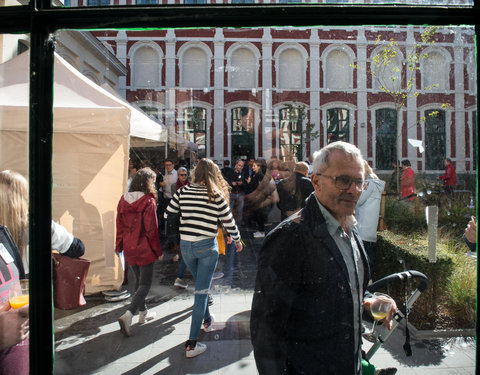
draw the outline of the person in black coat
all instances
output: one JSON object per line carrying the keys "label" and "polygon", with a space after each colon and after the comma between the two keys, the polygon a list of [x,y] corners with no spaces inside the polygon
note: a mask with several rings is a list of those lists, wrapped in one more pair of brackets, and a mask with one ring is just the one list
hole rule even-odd
{"label": "person in black coat", "polygon": [[277,186],[277,190],[279,197],[279,201],[277,205],[281,213],[281,220],[283,220],[305,206],[305,200],[314,190],[313,185],[308,177],[308,165],[304,162],[300,162],[295,165],[292,175],[287,178],[280,181]]}
{"label": "person in black coat", "polygon": [[[370,276],[367,257],[355,227],[353,215],[364,181],[364,167],[360,151],[353,145],[343,142],[334,142],[315,154],[312,183],[316,192],[308,197],[304,208],[284,221],[267,235],[258,256],[258,268],[251,313],[250,326],[256,364],[260,374],[361,374],[361,319],[362,309],[369,310],[372,300],[365,292]],[[390,327],[396,307],[395,303],[386,319],[386,325]]]}

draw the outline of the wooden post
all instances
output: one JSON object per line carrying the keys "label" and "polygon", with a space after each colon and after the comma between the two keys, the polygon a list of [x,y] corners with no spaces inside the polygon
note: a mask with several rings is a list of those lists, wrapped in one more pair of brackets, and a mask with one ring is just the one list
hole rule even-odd
{"label": "wooden post", "polygon": [[384,221],[385,214],[386,198],[386,192],[384,191],[383,190],[381,200],[381,204],[379,216],[379,220],[377,228],[377,231],[382,231],[387,229],[387,228]]}
{"label": "wooden post", "polygon": [[436,244],[437,240],[438,218],[438,206],[428,206],[426,209],[426,215],[428,230],[428,258],[431,263],[436,263]]}

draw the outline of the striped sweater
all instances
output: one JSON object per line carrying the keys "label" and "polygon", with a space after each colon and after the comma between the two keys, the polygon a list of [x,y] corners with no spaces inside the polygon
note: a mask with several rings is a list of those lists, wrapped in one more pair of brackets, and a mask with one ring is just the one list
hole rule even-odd
{"label": "striped sweater", "polygon": [[197,241],[217,236],[217,229],[221,223],[230,236],[235,241],[240,241],[240,234],[232,215],[228,204],[224,197],[217,193],[213,200],[209,202],[206,185],[192,184],[181,188],[173,196],[164,214],[165,219],[171,213],[176,213],[180,212],[180,236],[181,240],[192,241]]}

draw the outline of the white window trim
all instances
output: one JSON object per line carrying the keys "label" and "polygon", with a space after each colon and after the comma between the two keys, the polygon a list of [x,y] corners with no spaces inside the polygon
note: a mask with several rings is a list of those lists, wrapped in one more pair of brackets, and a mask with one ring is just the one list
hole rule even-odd
{"label": "white window trim", "polygon": [[[307,63],[309,59],[309,55],[305,48],[301,45],[297,43],[283,43],[280,47],[276,49],[273,57],[275,61],[275,68],[277,91],[279,92],[293,90],[293,91],[306,92],[307,90],[306,83],[306,79]],[[295,89],[288,88],[284,88],[279,86],[280,80],[280,57],[282,53],[290,49],[292,49],[297,51],[301,54],[303,61],[302,81],[300,85],[301,89],[293,88]]]}
{"label": "white window trim", "polygon": [[446,85],[444,88],[440,87],[435,87],[431,90],[424,90],[425,86],[425,81],[424,83],[425,75],[423,74],[424,68],[425,59],[420,60],[421,84],[421,92],[427,94],[431,92],[450,92],[450,73],[452,61],[452,57],[448,51],[444,48],[436,46],[432,47],[428,47],[423,50],[421,54],[437,53],[441,55],[445,59],[446,71],[446,77],[444,77]]}
{"label": "white window trim", "polygon": [[[162,88],[162,74],[164,53],[160,46],[156,43],[152,41],[147,41],[141,40],[134,43],[128,52],[127,57],[129,59],[130,71],[131,76],[130,79],[130,86],[132,90],[146,88],[154,90],[158,90]],[[158,58],[158,84],[156,87],[152,87],[140,86],[136,84],[135,69],[135,64],[134,57],[138,49],[145,48],[151,48],[157,54]]]}
{"label": "white window trim", "polygon": [[258,87],[258,79],[260,64],[259,62],[261,58],[261,54],[257,47],[252,44],[253,43],[247,42],[238,42],[231,45],[226,52],[225,56],[227,60],[226,69],[227,69],[228,85],[229,90],[249,90],[244,88],[240,89],[238,88],[232,87],[231,76],[231,71],[230,67],[232,66],[232,59],[234,54],[236,50],[241,49],[247,49],[253,53],[255,60],[255,66],[254,87],[250,88],[250,90]]}
{"label": "white window trim", "polygon": [[[335,44],[331,44],[324,50],[322,54],[320,59],[322,63],[323,83],[324,87],[323,88],[324,90],[335,91],[340,90],[342,91],[353,92],[353,69],[350,65],[354,63],[356,57],[354,52],[348,45],[342,44],[337,45]],[[348,88],[346,89],[333,88],[333,89],[328,88],[326,83],[328,74],[328,65],[327,63],[329,54],[337,50],[341,51],[347,54],[349,60],[349,67]]]}
{"label": "white window trim", "polygon": [[[205,43],[201,42],[187,42],[180,47],[177,54],[178,58],[179,73],[180,83],[180,88],[193,88],[184,86],[184,78],[183,65],[184,55],[188,49],[193,48],[198,48],[202,50],[206,53],[207,59],[206,69],[205,73],[207,78],[207,86],[206,88],[210,89],[211,83],[210,73],[212,64],[213,54],[211,50]],[[206,87],[195,87],[192,89],[203,89]]]}

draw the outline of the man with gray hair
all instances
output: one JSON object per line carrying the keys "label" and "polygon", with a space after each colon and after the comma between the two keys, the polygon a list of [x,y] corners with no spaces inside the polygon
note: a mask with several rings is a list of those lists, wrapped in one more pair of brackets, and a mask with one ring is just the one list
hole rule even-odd
{"label": "man with gray hair", "polygon": [[[260,374],[361,374],[361,322],[362,308],[369,310],[372,300],[364,293],[369,279],[368,260],[355,227],[354,210],[362,191],[364,180],[364,164],[360,151],[353,145],[343,142],[333,142],[314,154],[312,181],[314,192],[307,200],[304,208],[284,221],[267,235],[258,256],[258,269],[251,313],[251,333],[257,367]],[[387,315],[385,324],[390,325],[396,306]]]}

